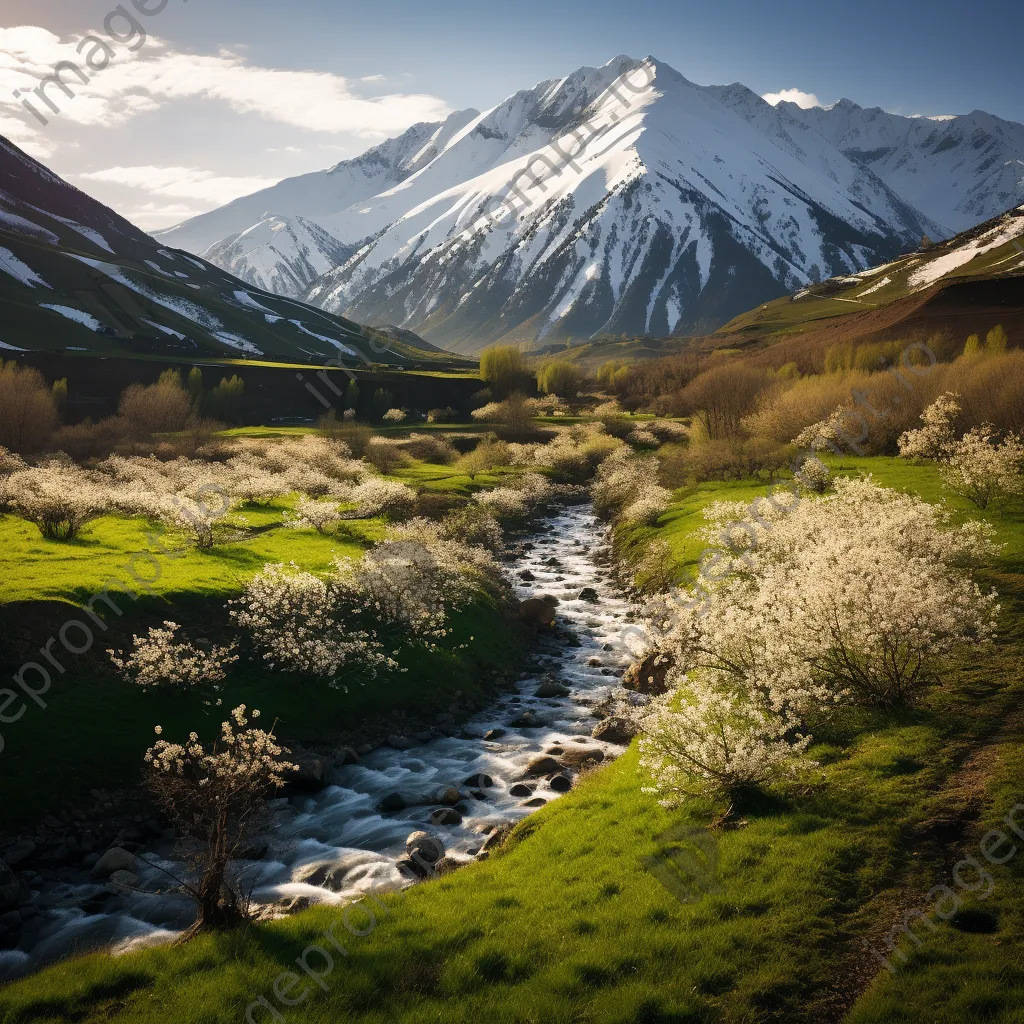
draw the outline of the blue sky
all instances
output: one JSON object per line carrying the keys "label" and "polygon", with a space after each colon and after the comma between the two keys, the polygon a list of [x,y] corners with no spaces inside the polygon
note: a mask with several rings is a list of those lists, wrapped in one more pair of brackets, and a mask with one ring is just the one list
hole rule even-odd
{"label": "blue sky", "polygon": [[[101,28],[116,0],[6,0],[0,18],[0,130],[77,184],[148,228],[164,226],[285,176],[331,165],[418,121],[471,105],[483,110],[516,90],[622,54],[657,56],[697,83],[743,83],[763,95],[796,88],[828,105],[842,97],[902,114],[952,114],[978,108],[1024,123],[1024,66],[1020,53],[1024,16],[1020,3],[866,2],[851,4],[729,2],[713,4],[597,0],[552,4],[530,0],[503,6],[458,0],[389,0],[357,6],[318,0],[135,0],[154,14],[137,18],[149,35],[144,45],[123,20],[112,23],[121,43]],[[58,60],[75,56],[75,43],[93,28],[111,44],[115,57],[67,102],[45,128],[25,112],[11,89],[30,89]]]}

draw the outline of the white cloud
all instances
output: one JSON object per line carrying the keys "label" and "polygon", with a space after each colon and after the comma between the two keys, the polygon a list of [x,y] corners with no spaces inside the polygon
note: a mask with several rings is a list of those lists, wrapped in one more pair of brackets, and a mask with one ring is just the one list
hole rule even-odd
{"label": "white cloud", "polygon": [[82,173],[77,176],[80,180],[116,184],[158,195],[222,205],[236,198],[276,184],[277,178],[250,176],[224,176],[205,169],[185,167],[135,166],[129,167],[116,166],[101,170]]}
{"label": "white cloud", "polygon": [[[204,101],[222,104],[232,111],[313,132],[380,138],[400,133],[415,122],[441,120],[452,111],[444,101],[432,95],[396,93],[368,98],[353,90],[353,80],[328,72],[283,70],[250,64],[246,56],[224,49],[215,54],[191,54],[173,51],[161,40],[151,36],[135,54],[123,44],[108,40],[115,56],[103,70],[91,70],[76,49],[88,37],[80,36],[66,41],[38,25],[0,29],[0,131],[40,151],[48,147],[46,130],[21,104],[26,99],[50,122],[72,122],[81,125],[115,127],[140,115],[183,101]],[[72,61],[89,80],[85,83],[69,68],[61,78],[73,95],[69,97],[53,82],[45,91],[59,110],[55,113],[33,92],[60,61]],[[93,44],[83,44],[83,55],[89,55]]]}
{"label": "white cloud", "polygon": [[762,98],[773,106],[784,101],[794,103],[800,107],[806,109],[822,105],[816,94],[804,92],[798,89],[792,88],[773,93],[764,94]]}

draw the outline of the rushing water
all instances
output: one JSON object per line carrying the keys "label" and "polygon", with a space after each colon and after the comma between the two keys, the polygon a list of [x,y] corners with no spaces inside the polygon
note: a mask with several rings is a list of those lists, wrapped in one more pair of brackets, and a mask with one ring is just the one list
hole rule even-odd
{"label": "rushing water", "polygon": [[[274,801],[274,832],[264,859],[241,862],[243,883],[267,914],[311,903],[345,903],[376,887],[399,888],[413,883],[398,867],[410,834],[421,829],[440,839],[450,860],[471,862],[492,829],[518,820],[559,795],[544,778],[526,779],[528,763],[552,749],[575,753],[600,749],[607,759],[623,749],[591,739],[594,706],[610,696],[630,658],[621,640],[631,607],[616,589],[606,562],[605,531],[588,506],[568,508],[527,544],[508,570],[520,600],[541,595],[556,596],[559,633],[538,644],[535,668],[510,692],[465,725],[460,734],[399,750],[385,745],[351,765],[335,769],[329,787],[313,795]],[[23,938],[23,949],[0,953],[0,979],[29,971],[70,954],[107,945],[118,951],[168,939],[192,922],[193,905],[182,897],[161,892],[171,883],[161,867],[179,873],[169,850],[156,850],[144,855],[155,867],[138,862],[139,888],[152,892],[111,894],[103,884],[58,884],[35,897],[41,915]],[[460,824],[431,824],[431,815],[443,808],[442,792],[458,788]],[[569,689],[568,695],[548,699],[534,696],[540,685],[554,681]],[[400,811],[382,812],[380,803],[396,793],[409,805]],[[541,721],[515,726],[526,711]],[[479,775],[489,776],[492,785],[470,784]],[[588,588],[597,593],[588,601],[579,597]],[[513,788],[527,784],[533,791],[527,794]]]}

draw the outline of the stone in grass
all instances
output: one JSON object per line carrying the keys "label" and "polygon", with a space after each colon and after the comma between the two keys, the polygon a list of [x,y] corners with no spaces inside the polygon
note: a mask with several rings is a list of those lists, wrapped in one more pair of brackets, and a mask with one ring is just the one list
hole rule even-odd
{"label": "stone in grass", "polygon": [[430,864],[435,864],[445,856],[445,848],[441,839],[423,830],[419,830],[410,834],[406,842],[406,854],[413,859]]}
{"label": "stone in grass", "polygon": [[535,797],[532,799],[524,802],[522,806],[533,808],[544,806],[547,802],[543,797]]}

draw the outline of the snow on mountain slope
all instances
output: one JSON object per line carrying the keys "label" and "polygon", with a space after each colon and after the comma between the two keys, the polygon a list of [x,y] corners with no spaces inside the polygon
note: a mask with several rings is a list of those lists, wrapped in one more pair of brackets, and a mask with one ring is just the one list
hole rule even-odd
{"label": "snow on mountain slope", "polygon": [[366,322],[392,323],[459,351],[473,351],[498,338],[529,341],[625,332],[659,335],[708,331],[751,307],[817,281],[885,262],[916,245],[924,233],[938,240],[1024,200],[1024,127],[979,113],[947,121],[896,117],[843,101],[832,108],[804,110],[786,102],[773,107],[742,85],[699,87],[653,57],[641,62],[625,56],[515,94],[490,111],[454,114],[442,125],[424,125],[330,171],[288,180],[161,234],[251,282]]}
{"label": "snow on mountain slope", "polygon": [[342,243],[314,221],[298,216],[288,217],[269,215],[243,232],[211,246],[202,254],[206,259],[256,287],[291,297],[298,297],[320,276],[349,259],[359,247]]}
{"label": "snow on mountain slope", "polygon": [[442,123],[418,123],[397,138],[386,141],[357,158],[341,162],[329,169],[286,179],[271,187],[238,199],[224,206],[154,234],[158,241],[202,255],[211,246],[229,247],[233,238],[274,215],[285,218],[298,216],[321,222],[327,217],[390,188],[430,161],[444,146],[478,112],[469,110],[452,114]]}
{"label": "snow on mountain slope", "polygon": [[469,125],[432,163],[397,187],[365,203],[367,223],[390,224],[345,265],[327,274],[306,295],[315,304],[413,328],[430,340],[467,352],[502,336],[526,340],[621,331],[662,334],[710,329],[750,306],[812,281],[889,259],[925,230],[942,231],[896,197],[873,173],[843,155],[816,133],[741,86],[699,88],[663,63],[621,57],[600,69],[586,69],[515,96]]}
{"label": "snow on mountain slope", "polygon": [[780,104],[795,119],[817,131],[843,152],[870,169],[892,189],[937,222],[954,232],[966,229],[1024,201],[1024,126],[977,110],[962,116],[936,118],[899,116],[876,108],[865,109],[845,98],[831,107],[803,109],[789,102]]}
{"label": "snow on mountain slope", "polygon": [[163,246],[106,207],[71,186],[0,137],[0,320],[4,346],[22,351],[38,350],[233,358],[242,353],[286,360],[321,363],[328,358],[355,364],[375,362],[408,365],[435,358],[437,353],[414,335],[388,336],[282,295],[254,289],[220,268]]}

